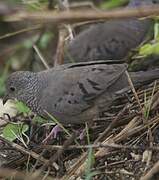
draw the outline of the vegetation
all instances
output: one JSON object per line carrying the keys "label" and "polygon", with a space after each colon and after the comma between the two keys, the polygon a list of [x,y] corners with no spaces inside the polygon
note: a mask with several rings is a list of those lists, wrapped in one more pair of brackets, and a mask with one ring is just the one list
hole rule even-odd
{"label": "vegetation", "polygon": [[[157,81],[147,85],[145,85],[136,90],[136,94],[128,92],[129,98],[122,96],[114,102],[113,106],[107,112],[103,112],[103,116],[99,120],[95,120],[90,129],[86,124],[84,138],[81,142],[75,132],[75,130],[82,128],[74,125],[64,127],[55,118],[50,115],[50,119],[46,120],[33,114],[30,109],[20,102],[16,102],[14,107],[18,112],[16,116],[10,117],[10,112],[6,111],[7,116],[0,117],[0,176],[4,179],[57,179],[77,179],[80,177],[85,180],[98,179],[138,179],[143,176],[143,180],[154,176],[158,177],[158,172],[155,171],[158,166],[158,159],[159,151],[158,124],[159,120],[158,111],[158,96],[159,84]],[[0,2],[0,97],[2,98],[5,92],[5,81],[10,73],[19,70],[30,70],[35,72],[46,69],[46,65],[52,67],[54,63],[53,59],[58,56],[57,48],[59,43],[59,37],[64,24],[68,24],[49,21],[49,12],[57,12],[57,13],[68,7],[61,7],[60,1],[44,0],[8,0]],[[151,68],[158,67],[159,47],[159,26],[158,17],[153,17],[154,21],[152,25],[152,29],[146,41],[131,52],[128,58],[129,70],[134,71],[144,68]],[[98,7],[105,10],[117,8],[124,6],[129,1],[125,0],[104,0],[102,1],[94,0],[93,9]],[[59,133],[58,137],[49,141],[47,145],[41,143],[51,130],[54,124],[58,124],[64,131]],[[76,7],[71,3],[76,2],[77,9],[83,12],[88,10],[83,9],[82,1],[74,1],[70,1],[70,10]],[[29,18],[25,17],[25,12],[35,15],[41,12],[41,17],[35,19],[36,15]],[[72,26],[76,34],[84,27],[82,27],[76,24]],[[42,23],[42,17],[44,13],[46,22]],[[68,34],[63,41],[70,39]],[[134,97],[138,96],[139,103]],[[68,32],[69,28],[63,28]],[[88,4],[92,10],[92,5]]]}

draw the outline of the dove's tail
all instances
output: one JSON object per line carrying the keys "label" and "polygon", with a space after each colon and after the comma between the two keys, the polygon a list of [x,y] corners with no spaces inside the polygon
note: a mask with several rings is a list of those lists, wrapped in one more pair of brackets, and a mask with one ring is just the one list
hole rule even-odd
{"label": "dove's tail", "polygon": [[129,73],[134,85],[137,86],[138,86],[149,83],[155,80],[159,79],[159,69],[155,69],[155,70],[144,71],[136,72],[131,72]]}

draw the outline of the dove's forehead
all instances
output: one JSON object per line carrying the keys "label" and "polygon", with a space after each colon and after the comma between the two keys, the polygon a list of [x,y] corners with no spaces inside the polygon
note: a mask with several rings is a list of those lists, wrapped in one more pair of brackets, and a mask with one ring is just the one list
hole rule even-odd
{"label": "dove's forehead", "polygon": [[24,83],[29,81],[32,77],[32,73],[28,71],[18,71],[13,73],[8,77],[7,81],[7,85],[17,84],[19,82],[20,83]]}

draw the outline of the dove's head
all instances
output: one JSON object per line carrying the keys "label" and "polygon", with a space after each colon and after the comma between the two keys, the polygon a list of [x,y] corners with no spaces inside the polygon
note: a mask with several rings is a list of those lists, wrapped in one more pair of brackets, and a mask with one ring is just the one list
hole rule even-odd
{"label": "dove's head", "polygon": [[30,101],[34,101],[36,96],[36,94],[38,87],[38,81],[36,73],[31,72],[27,71],[18,71],[13,73],[8,77],[8,78],[6,82],[6,91],[5,95],[3,99],[3,104],[5,104],[8,99],[16,99],[23,102],[28,105],[30,105],[27,103],[33,103]]}

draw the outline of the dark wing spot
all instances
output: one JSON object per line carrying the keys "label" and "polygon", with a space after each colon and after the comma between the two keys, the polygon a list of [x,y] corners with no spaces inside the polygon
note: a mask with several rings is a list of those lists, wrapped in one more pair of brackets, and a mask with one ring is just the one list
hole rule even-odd
{"label": "dark wing spot", "polygon": [[58,102],[61,102],[63,98],[61,96],[58,100]]}
{"label": "dark wing spot", "polygon": [[125,45],[125,41],[123,40],[121,40],[122,45]]}
{"label": "dark wing spot", "polygon": [[70,93],[68,91],[64,91],[64,94],[67,95]]}
{"label": "dark wing spot", "polygon": [[91,94],[86,94],[83,96],[84,100],[88,101],[89,100],[94,99],[96,97],[96,93],[89,93]]}
{"label": "dark wing spot", "polygon": [[[89,101],[93,99],[96,97],[96,93],[88,93],[88,91],[85,89],[84,85],[81,83],[80,82],[77,83],[79,84],[79,87],[83,93],[83,99],[84,101]],[[87,103],[88,103],[88,102]],[[90,102],[89,103],[90,103]]]}
{"label": "dark wing spot", "polygon": [[96,86],[93,86],[93,90],[94,89],[98,91],[102,90],[102,89]]}
{"label": "dark wing spot", "polygon": [[103,71],[105,71],[105,69],[99,68],[97,69],[102,72]]}
{"label": "dark wing spot", "polygon": [[93,86],[98,86],[99,84],[87,78],[87,81]]}
{"label": "dark wing spot", "polygon": [[92,68],[92,72],[93,71],[97,70],[97,68]]}
{"label": "dark wing spot", "polygon": [[74,100],[74,104],[78,104],[80,103],[76,100]]}
{"label": "dark wing spot", "polygon": [[96,49],[98,54],[103,54],[102,46],[98,46]]}
{"label": "dark wing spot", "polygon": [[114,38],[112,38],[111,41],[112,42],[116,43],[117,44],[118,44],[118,40]]}
{"label": "dark wing spot", "polygon": [[100,72],[105,71],[105,69],[99,68],[93,68],[90,70],[94,71],[98,70],[96,71],[102,71]]}
{"label": "dark wing spot", "polygon": [[72,104],[70,100],[67,101],[69,102],[67,103]]}
{"label": "dark wing spot", "polygon": [[89,79],[86,80],[92,85],[90,86],[94,87],[92,88],[98,91],[100,91],[102,89],[98,87],[99,85],[99,84]]}
{"label": "dark wing spot", "polygon": [[92,48],[88,46],[87,45],[85,52],[84,51],[84,56],[87,57]]}
{"label": "dark wing spot", "polygon": [[82,83],[78,82],[79,87],[83,94],[88,94],[88,92]]}
{"label": "dark wing spot", "polygon": [[106,43],[103,43],[103,44],[106,54],[111,55],[113,56],[114,52],[113,47],[111,50],[109,46],[108,48]]}

